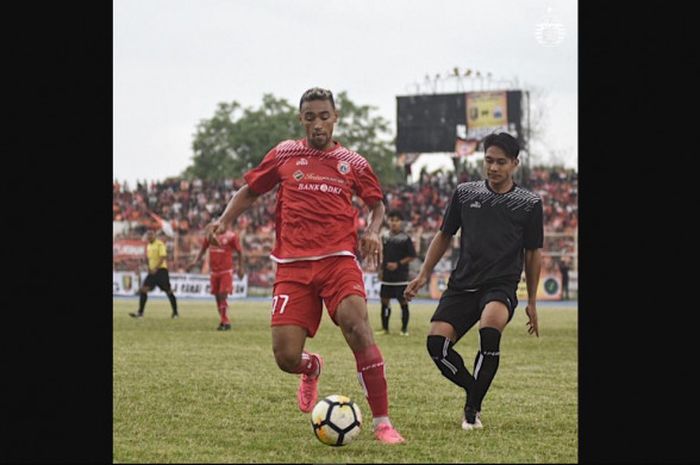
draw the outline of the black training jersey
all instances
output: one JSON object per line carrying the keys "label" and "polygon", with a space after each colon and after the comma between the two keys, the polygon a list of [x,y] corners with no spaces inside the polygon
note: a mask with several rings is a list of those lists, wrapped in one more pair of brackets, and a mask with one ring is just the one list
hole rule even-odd
{"label": "black training jersey", "polygon": [[461,246],[459,260],[449,279],[448,287],[458,290],[476,289],[487,284],[508,282],[518,284],[522,273],[524,249],[532,250],[543,247],[543,220],[542,201],[539,196],[514,184],[513,188],[505,193],[497,193],[491,190],[486,180],[471,182],[466,182],[458,185],[445,212],[441,229],[446,234],[453,235],[461,228]]}
{"label": "black training jersey", "polygon": [[396,270],[388,270],[385,265],[389,262],[397,262],[407,257],[416,257],[416,252],[412,240],[404,231],[397,234],[390,233],[382,238],[383,246],[382,282],[407,282],[409,268],[408,264],[400,264]]}

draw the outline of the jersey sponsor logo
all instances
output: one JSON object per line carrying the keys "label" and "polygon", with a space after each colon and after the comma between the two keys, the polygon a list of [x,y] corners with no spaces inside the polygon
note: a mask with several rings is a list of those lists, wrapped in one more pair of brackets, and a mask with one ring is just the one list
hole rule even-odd
{"label": "jersey sponsor logo", "polygon": [[343,192],[341,188],[333,186],[326,184],[322,184],[300,183],[298,186],[298,190],[311,191],[318,191],[326,193],[339,194]]}
{"label": "jersey sponsor logo", "polygon": [[350,172],[351,168],[349,163],[345,161],[339,161],[337,167],[338,170],[341,174],[346,175]]}
{"label": "jersey sponsor logo", "polygon": [[341,184],[346,184],[346,181],[342,179],[334,177],[318,175],[314,173],[308,173],[304,176],[309,180],[327,182],[333,182]]}
{"label": "jersey sponsor logo", "polygon": [[481,203],[478,201],[474,201],[474,202],[470,204],[470,208],[481,208]]}
{"label": "jersey sponsor logo", "polygon": [[309,164],[308,160],[304,158],[300,158],[296,163],[296,166],[301,166],[299,165],[305,166]]}
{"label": "jersey sponsor logo", "polygon": [[297,170],[293,175],[294,179],[297,181],[299,181],[304,178],[304,174],[301,170]]}

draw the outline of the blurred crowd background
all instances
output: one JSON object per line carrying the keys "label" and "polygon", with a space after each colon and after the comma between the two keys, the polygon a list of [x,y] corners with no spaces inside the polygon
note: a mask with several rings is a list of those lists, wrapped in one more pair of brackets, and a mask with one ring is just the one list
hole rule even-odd
{"label": "blurred crowd background", "polygon": [[[169,267],[172,272],[208,272],[208,263],[205,259],[201,267],[187,270],[187,266],[201,246],[204,226],[221,213],[230,198],[244,183],[243,179],[228,179],[218,182],[172,178],[157,182],[140,182],[133,186],[117,181],[113,182],[113,243],[136,243],[143,240],[147,229],[162,229],[168,233],[163,236],[169,251]],[[577,268],[577,237],[578,219],[577,174],[575,170],[558,167],[533,167],[518,183],[540,195],[543,200],[545,239],[544,250],[544,268],[556,268],[563,262],[574,272]],[[403,212],[405,230],[412,237],[419,259],[412,262],[411,269],[415,273],[419,269],[430,241],[441,224],[443,211],[458,183],[482,178],[478,169],[463,170],[458,177],[453,171],[421,172],[417,182],[384,188],[386,211],[397,210]],[[236,228],[246,255],[249,287],[270,288],[274,280],[274,263],[268,258],[274,243],[274,219],[276,189],[265,194],[245,213],[239,218]],[[143,266],[143,261],[133,256],[115,256],[114,271],[135,270]],[[356,227],[360,233],[365,227],[368,210],[359,197],[353,201],[359,213]],[[458,254],[457,248],[453,247],[437,267],[435,271],[450,271]],[[454,246],[459,244],[455,235]]]}

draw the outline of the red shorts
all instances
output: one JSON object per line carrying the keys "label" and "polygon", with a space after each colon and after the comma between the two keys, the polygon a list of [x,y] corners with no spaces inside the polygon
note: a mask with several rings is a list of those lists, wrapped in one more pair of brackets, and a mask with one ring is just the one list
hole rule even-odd
{"label": "red shorts", "polygon": [[332,321],[337,325],[334,316],[340,302],[349,295],[357,295],[366,298],[363,273],[356,259],[350,256],[333,256],[318,260],[308,260],[282,264],[278,264],[273,292],[271,326],[284,325],[292,325],[304,327],[308,333],[308,337],[313,337],[319,327],[324,302]]}
{"label": "red shorts", "polygon": [[215,295],[218,294],[231,294],[233,290],[233,269],[228,271],[220,272],[211,272],[210,277],[210,293]]}

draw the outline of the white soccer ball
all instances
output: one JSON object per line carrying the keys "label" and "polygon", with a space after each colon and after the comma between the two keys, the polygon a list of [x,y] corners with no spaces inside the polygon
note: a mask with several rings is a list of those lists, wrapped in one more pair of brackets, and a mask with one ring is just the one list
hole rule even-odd
{"label": "white soccer ball", "polygon": [[316,404],[311,414],[311,421],[315,435],[323,443],[332,446],[341,446],[346,445],[353,441],[359,434],[361,429],[362,419],[361,413],[359,407],[348,397],[341,395],[332,395],[323,399]]}

